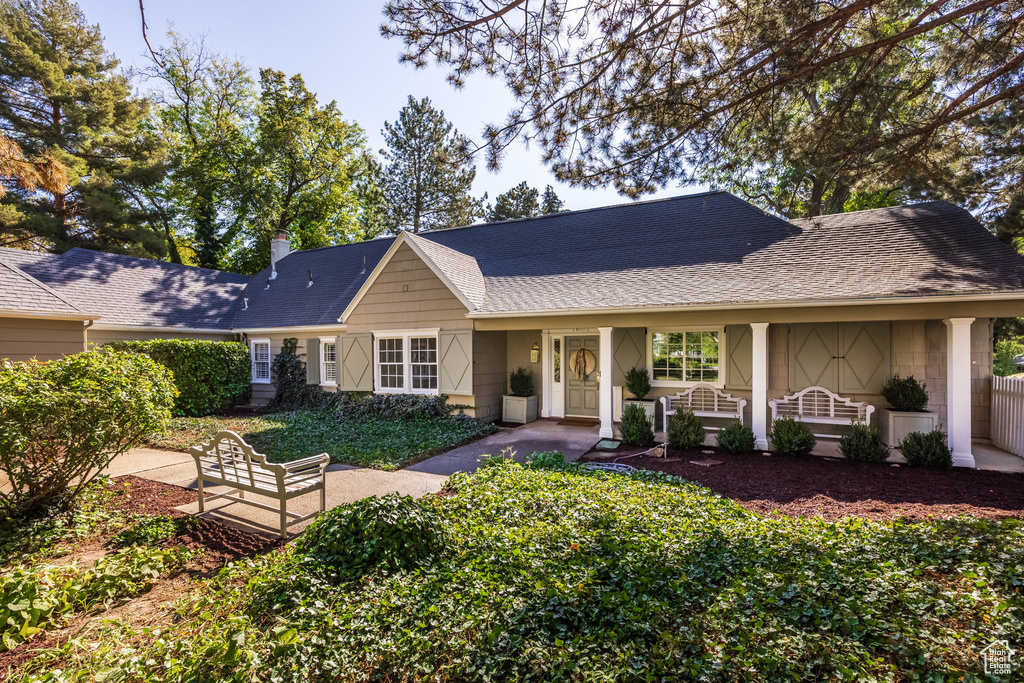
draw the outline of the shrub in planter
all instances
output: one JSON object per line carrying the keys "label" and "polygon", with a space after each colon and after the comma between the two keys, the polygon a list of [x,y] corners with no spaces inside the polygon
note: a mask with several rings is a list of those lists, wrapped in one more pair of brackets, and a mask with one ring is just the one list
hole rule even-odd
{"label": "shrub in planter", "polygon": [[173,410],[175,416],[201,417],[230,408],[247,400],[251,389],[251,363],[248,348],[240,342],[185,339],[157,339],[153,340],[108,342],[104,347],[144,354],[171,370],[179,393]]}
{"label": "shrub in planter", "polygon": [[902,377],[898,373],[889,378],[882,387],[881,394],[895,411],[910,412],[925,412],[928,402],[928,396],[925,384],[921,383],[912,376]]}
{"label": "shrub in planter", "polygon": [[686,410],[677,412],[670,416],[666,435],[668,445],[676,449],[687,450],[701,447],[706,437],[706,431],[702,420],[691,411]]}
{"label": "shrub in planter", "polygon": [[752,452],[755,447],[755,436],[751,428],[743,425],[739,420],[735,420],[718,432],[717,437],[717,444],[720,450],[726,453],[733,454],[744,454]]}
{"label": "shrub in planter", "polygon": [[0,361],[0,471],[10,480],[7,486],[0,488],[0,513],[8,515],[26,511],[61,497],[65,505],[71,505],[84,489],[113,458],[142,443],[146,436],[166,428],[177,393],[170,370],[145,355],[104,350],[78,354],[45,363]]}
{"label": "shrub in planter", "polygon": [[371,497],[332,509],[320,515],[296,542],[295,553],[316,564],[326,565],[334,569],[342,580],[357,579],[379,568],[391,572],[411,569],[425,562],[442,547],[440,523],[433,508],[429,507],[429,502],[395,494],[389,494],[381,497]]}
{"label": "shrub in planter", "polygon": [[839,441],[840,451],[845,458],[853,461],[875,463],[884,463],[890,455],[890,447],[886,444],[877,428],[859,421],[854,421],[848,431],[842,435]]}
{"label": "shrub in planter", "polygon": [[773,421],[770,441],[771,452],[779,455],[804,456],[810,454],[816,444],[816,439],[807,425],[790,417],[780,417]]}
{"label": "shrub in planter", "polygon": [[512,395],[519,397],[529,397],[534,395],[534,390],[532,374],[524,367],[520,367],[510,373],[509,382],[509,387]]}
{"label": "shrub in planter", "polygon": [[653,419],[649,417],[643,407],[637,404],[630,404],[625,406],[620,426],[620,430],[623,442],[629,445],[644,447],[652,446],[655,442],[653,430]]}
{"label": "shrub in planter", "polygon": [[650,376],[647,368],[631,368],[626,374],[624,380],[624,388],[637,400],[642,400],[651,392]]}
{"label": "shrub in planter", "polygon": [[911,466],[938,469],[948,469],[952,467],[952,453],[948,446],[946,435],[938,429],[927,433],[912,432],[905,437],[898,446],[903,456]]}

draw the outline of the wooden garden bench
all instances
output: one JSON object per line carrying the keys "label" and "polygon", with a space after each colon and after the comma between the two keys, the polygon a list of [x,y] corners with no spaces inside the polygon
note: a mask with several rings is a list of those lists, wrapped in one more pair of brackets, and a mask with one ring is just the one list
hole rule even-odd
{"label": "wooden garden bench", "polygon": [[[745,398],[737,398],[709,384],[701,383],[686,390],[671,396],[665,396],[660,399],[663,406],[663,429],[667,432],[667,424],[670,416],[680,409],[692,411],[696,416],[717,418],[736,419],[743,423],[743,409],[747,402]],[[708,427],[709,430],[717,430],[717,427]]]}
{"label": "wooden garden bench", "polygon": [[[280,513],[280,533],[282,538],[287,538],[287,528],[325,511],[326,469],[330,457],[326,453],[283,464],[267,462],[266,456],[258,453],[237,434],[231,431],[220,431],[213,440],[191,448],[190,452],[196,462],[198,474],[199,513],[204,512],[204,482],[232,487],[229,491],[212,496],[208,500],[223,498]],[[316,491],[320,493],[319,512],[302,515],[287,511],[287,502],[295,497]],[[245,499],[246,492],[275,499],[279,502],[279,507]]]}
{"label": "wooden garden bench", "polygon": [[[807,423],[846,426],[857,420],[870,425],[870,419],[875,407],[865,402],[855,402],[820,386],[812,386],[780,399],[769,399],[773,422],[779,417],[791,417],[799,421]],[[820,438],[839,438],[839,434],[814,434]]]}

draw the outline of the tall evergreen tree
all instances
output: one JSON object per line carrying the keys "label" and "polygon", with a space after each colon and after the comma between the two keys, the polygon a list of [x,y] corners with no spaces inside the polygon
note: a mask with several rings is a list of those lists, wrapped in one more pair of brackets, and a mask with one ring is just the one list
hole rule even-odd
{"label": "tall evergreen tree", "polygon": [[541,196],[541,201],[540,210],[542,214],[547,215],[558,213],[565,211],[564,203],[555,192],[552,186],[548,184]]}
{"label": "tall evergreen tree", "polygon": [[54,161],[65,170],[67,183],[12,188],[3,199],[1,244],[31,244],[61,252],[76,246],[146,255],[162,255],[168,246],[162,235],[150,228],[149,215],[132,202],[123,189],[142,173],[160,173],[158,164],[145,169],[141,166],[159,160],[161,140],[147,124],[149,101],[132,96],[127,78],[117,71],[118,61],[106,52],[98,26],[88,24],[78,6],[67,0],[4,0],[0,6],[0,127],[27,159]]}
{"label": "tall evergreen tree", "polygon": [[389,227],[393,230],[410,229],[414,232],[454,227],[471,223],[481,214],[481,202],[469,195],[476,171],[465,152],[469,140],[457,132],[441,111],[434,108],[428,98],[417,100],[411,96],[394,124],[385,121],[383,133],[387,147],[381,153],[385,161],[385,191],[389,213]]}
{"label": "tall evergreen tree", "polygon": [[532,217],[540,214],[539,191],[529,186],[527,182],[523,182],[504,193],[498,195],[493,206],[487,205],[486,219],[490,222]]}

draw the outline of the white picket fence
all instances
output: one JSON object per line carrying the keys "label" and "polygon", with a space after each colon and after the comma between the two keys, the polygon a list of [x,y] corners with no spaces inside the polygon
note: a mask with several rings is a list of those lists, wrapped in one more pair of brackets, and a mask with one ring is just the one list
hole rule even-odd
{"label": "white picket fence", "polygon": [[1024,458],[1024,378],[994,376],[992,384],[991,417],[991,439],[997,447]]}

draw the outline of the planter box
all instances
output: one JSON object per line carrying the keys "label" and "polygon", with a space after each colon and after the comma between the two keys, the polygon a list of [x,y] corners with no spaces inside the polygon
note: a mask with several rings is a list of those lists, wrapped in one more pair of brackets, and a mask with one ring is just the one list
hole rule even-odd
{"label": "planter box", "polygon": [[525,424],[537,420],[538,396],[521,397],[504,395],[503,399],[502,420],[506,422],[521,423]]}
{"label": "planter box", "polygon": [[647,416],[653,420],[655,416],[655,408],[658,401],[652,400],[645,400],[627,399],[622,402],[623,414],[627,405],[636,404],[643,407]]}
{"label": "planter box", "polygon": [[879,430],[884,441],[890,446],[895,448],[906,435],[912,432],[919,432],[928,433],[938,428],[938,414],[930,412],[910,412],[898,411],[882,408],[879,412]]}

